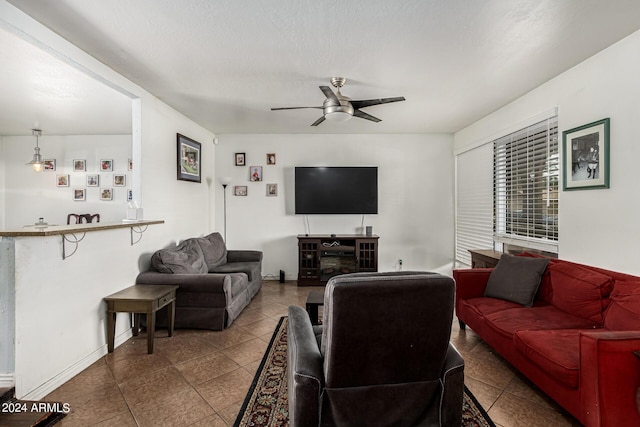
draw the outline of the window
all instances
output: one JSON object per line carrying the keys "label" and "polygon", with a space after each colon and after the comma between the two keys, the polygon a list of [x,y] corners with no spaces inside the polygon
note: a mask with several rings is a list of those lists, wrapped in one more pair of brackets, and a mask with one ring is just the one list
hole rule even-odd
{"label": "window", "polygon": [[557,115],[537,123],[493,141],[493,176],[494,241],[557,253],[558,231],[558,195],[559,173],[558,142]]}

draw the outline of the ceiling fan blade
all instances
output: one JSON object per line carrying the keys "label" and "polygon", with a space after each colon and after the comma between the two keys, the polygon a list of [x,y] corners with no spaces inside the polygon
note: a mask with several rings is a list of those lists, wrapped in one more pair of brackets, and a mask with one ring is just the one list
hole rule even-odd
{"label": "ceiling fan blade", "polygon": [[331,99],[333,101],[338,105],[341,103],[333,91],[327,86],[319,86],[319,87],[326,97],[327,99]]}
{"label": "ceiling fan blade", "polygon": [[391,98],[374,99],[366,100],[354,100],[350,101],[355,110],[357,109],[375,105],[390,103],[394,102],[405,101],[405,97],[395,97]]}
{"label": "ceiling fan blade", "polygon": [[317,126],[323,122],[325,121],[325,117],[323,116],[322,116],[314,122],[311,126]]}
{"label": "ceiling fan blade", "polygon": [[302,109],[309,109],[307,108],[316,109],[323,109],[323,107],[280,107],[278,108],[271,108],[272,111],[281,110]]}
{"label": "ceiling fan blade", "polygon": [[362,111],[355,109],[357,110],[354,110],[353,116],[372,121],[377,123],[381,121],[381,119],[379,119],[369,114]]}

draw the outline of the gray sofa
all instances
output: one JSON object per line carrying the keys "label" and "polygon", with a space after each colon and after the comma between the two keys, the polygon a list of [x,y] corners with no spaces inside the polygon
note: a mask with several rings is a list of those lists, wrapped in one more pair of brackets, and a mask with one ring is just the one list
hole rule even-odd
{"label": "gray sofa", "polygon": [[[262,252],[253,250],[228,250],[220,233],[216,232],[204,237],[187,239],[175,247],[156,251],[152,256],[150,270],[139,274],[136,279],[136,284],[143,285],[176,284],[180,286],[176,294],[176,304],[175,327],[220,330],[230,326],[261,288],[262,281],[261,272]],[[164,309],[157,312],[157,325],[166,326],[168,320]]]}

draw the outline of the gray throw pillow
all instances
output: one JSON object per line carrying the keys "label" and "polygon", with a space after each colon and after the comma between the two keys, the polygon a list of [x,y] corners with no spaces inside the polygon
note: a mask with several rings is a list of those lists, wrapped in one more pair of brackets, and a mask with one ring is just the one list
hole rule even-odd
{"label": "gray throw pillow", "polygon": [[500,260],[490,275],[485,291],[484,296],[505,300],[531,307],[540,284],[542,275],[545,270],[549,260],[545,258],[535,258],[512,256],[507,254],[503,254]]}
{"label": "gray throw pillow", "polygon": [[195,239],[187,239],[175,248],[159,250],[154,253],[151,260],[153,267],[158,271],[163,273],[184,274],[203,274],[209,272],[205,262],[203,254],[198,244]]}
{"label": "gray throw pillow", "polygon": [[209,272],[219,266],[227,263],[227,251],[225,243],[220,233],[215,232],[206,236],[196,239],[202,251],[206,265]]}

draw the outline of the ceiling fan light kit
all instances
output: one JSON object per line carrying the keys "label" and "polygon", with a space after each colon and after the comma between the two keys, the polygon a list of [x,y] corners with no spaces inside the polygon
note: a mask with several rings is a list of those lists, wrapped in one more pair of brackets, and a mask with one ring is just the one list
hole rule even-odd
{"label": "ceiling fan light kit", "polygon": [[346,78],[342,77],[333,77],[330,81],[333,86],[338,89],[335,94],[328,86],[318,86],[326,97],[322,107],[291,107],[271,108],[272,111],[279,110],[314,108],[323,110],[323,116],[316,120],[311,126],[317,126],[322,123],[325,119],[336,122],[342,122],[350,120],[353,116],[374,122],[380,122],[380,119],[362,111],[359,109],[365,107],[393,102],[404,101],[404,97],[385,98],[365,100],[352,100],[348,97],[341,94],[340,90],[346,82]]}

